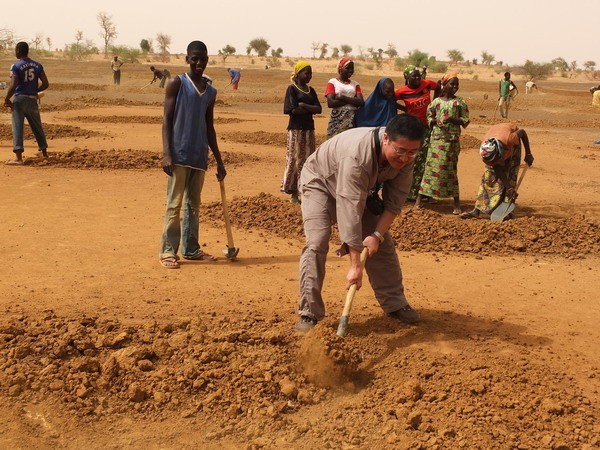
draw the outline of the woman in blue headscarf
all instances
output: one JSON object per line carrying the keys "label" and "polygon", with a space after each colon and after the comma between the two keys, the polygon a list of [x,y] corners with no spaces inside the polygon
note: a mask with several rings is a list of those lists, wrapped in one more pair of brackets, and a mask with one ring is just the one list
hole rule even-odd
{"label": "woman in blue headscarf", "polygon": [[374,90],[367,99],[363,107],[356,112],[355,118],[357,127],[365,127],[386,126],[389,121],[397,115],[398,105],[395,98],[394,85],[393,81],[389,78],[381,78],[378,82]]}

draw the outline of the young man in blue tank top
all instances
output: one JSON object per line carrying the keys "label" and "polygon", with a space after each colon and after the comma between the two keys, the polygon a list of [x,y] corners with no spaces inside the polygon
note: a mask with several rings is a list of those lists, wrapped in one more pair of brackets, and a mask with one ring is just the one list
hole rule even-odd
{"label": "young man in blue tank top", "polygon": [[[12,165],[23,165],[22,155],[24,151],[24,119],[26,118],[33,132],[42,156],[47,158],[47,141],[43,129],[38,104],[38,94],[48,88],[49,83],[42,65],[28,57],[29,47],[26,42],[18,42],[15,48],[15,55],[20,60],[11,67],[11,84],[6,95],[4,105],[12,110],[13,149],[16,158],[6,163]],[[14,101],[10,100],[14,94]]]}
{"label": "young man in blue tank top", "polygon": [[[204,252],[199,245],[199,213],[201,193],[208,164],[208,151],[210,147],[217,164],[217,180],[225,179],[226,171],[218,146],[214,123],[214,107],[217,91],[202,76],[208,62],[208,53],[206,45],[198,40],[188,44],[186,61],[189,65],[189,71],[172,79],[166,89],[162,134],[163,148],[163,171],[168,175],[167,184],[167,205],[163,230],[160,260],[163,267],[171,269],[179,268],[178,248],[181,240],[183,258],[190,260],[204,260],[213,261],[217,258]],[[184,204],[183,219],[180,225],[180,213],[183,202]]]}

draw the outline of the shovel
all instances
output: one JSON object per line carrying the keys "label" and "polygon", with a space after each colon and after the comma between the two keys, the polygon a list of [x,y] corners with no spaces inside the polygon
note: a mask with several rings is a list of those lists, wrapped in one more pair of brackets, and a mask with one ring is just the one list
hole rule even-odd
{"label": "shovel", "polygon": [[[348,291],[343,311],[340,320],[337,331],[337,335],[342,337],[345,336],[348,323],[349,319],[349,316],[355,294],[357,290],[357,286],[356,283],[351,285]],[[364,268],[368,254],[368,249],[365,247],[361,253],[360,258],[361,266]]]}
{"label": "shovel", "polygon": [[230,260],[234,260],[239,252],[239,248],[234,247],[233,237],[231,227],[227,200],[225,190],[224,180],[219,180],[222,202],[224,219],[226,228],[228,242],[227,246],[223,251],[224,255]]}
{"label": "shovel", "polygon": [[[507,202],[503,202],[491,213],[490,220],[494,222],[500,222],[504,220],[515,208],[515,198],[514,198]],[[515,190],[515,197],[521,183],[527,170],[529,166],[526,163],[519,178]]]}

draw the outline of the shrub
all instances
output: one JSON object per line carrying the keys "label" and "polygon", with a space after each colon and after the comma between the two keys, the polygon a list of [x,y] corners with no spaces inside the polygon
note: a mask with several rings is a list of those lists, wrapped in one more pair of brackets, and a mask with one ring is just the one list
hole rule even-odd
{"label": "shrub", "polygon": [[141,50],[133,47],[123,46],[111,46],[110,51],[112,54],[119,55],[119,58],[124,62],[131,63],[135,63],[139,62],[139,59],[142,54]]}

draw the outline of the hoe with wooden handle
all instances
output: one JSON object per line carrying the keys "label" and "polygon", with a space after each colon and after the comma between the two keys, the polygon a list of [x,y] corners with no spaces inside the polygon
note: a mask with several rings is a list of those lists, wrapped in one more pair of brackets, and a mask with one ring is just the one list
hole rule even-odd
{"label": "hoe with wooden handle", "polygon": [[[337,335],[342,337],[345,336],[348,323],[349,319],[349,316],[355,294],[357,290],[357,286],[356,283],[351,285],[346,296],[346,299],[343,311],[340,320],[337,331]],[[361,253],[360,259],[361,265],[364,269],[368,254],[368,249],[365,247]]]}
{"label": "hoe with wooden handle", "polygon": [[239,248],[234,247],[233,237],[232,233],[227,200],[225,190],[224,180],[219,180],[222,202],[223,212],[227,235],[228,242],[227,247],[222,251],[228,259],[233,260],[235,259],[239,252]]}

